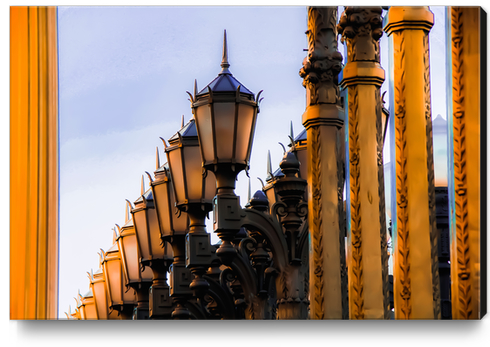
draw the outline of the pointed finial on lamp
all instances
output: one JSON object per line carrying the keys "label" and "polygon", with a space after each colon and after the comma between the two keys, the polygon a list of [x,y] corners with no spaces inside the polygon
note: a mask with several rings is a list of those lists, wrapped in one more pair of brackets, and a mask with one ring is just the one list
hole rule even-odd
{"label": "pointed finial on lamp", "polygon": [[196,97],[198,89],[197,83],[197,79],[195,79],[194,88],[194,100],[196,100]]}
{"label": "pointed finial on lamp", "polygon": [[248,183],[248,196],[247,201],[249,202],[251,199],[251,181],[249,176]]}
{"label": "pointed finial on lamp", "polygon": [[290,125],[290,137],[294,140],[293,124],[291,120]]}
{"label": "pointed finial on lamp", "polygon": [[104,262],[104,254],[103,256],[102,252],[97,252],[97,253],[99,256],[99,267],[102,267],[102,263]]}
{"label": "pointed finial on lamp", "polygon": [[145,191],[144,182],[144,175],[142,175],[141,182],[141,195],[144,195]]}
{"label": "pointed finial on lamp", "polygon": [[159,152],[158,145],[156,148],[156,169],[158,170],[160,166]]}
{"label": "pointed finial on lamp", "polygon": [[226,30],[224,30],[223,49],[223,53],[222,60],[221,64],[222,70],[220,74],[230,74],[230,72],[227,68],[231,65],[228,62],[228,58],[227,41]]}
{"label": "pointed finial on lamp", "polygon": [[184,126],[184,115],[182,115],[181,126],[182,129]]}
{"label": "pointed finial on lamp", "polygon": [[272,178],[273,174],[272,172],[272,168],[271,159],[270,150],[268,150],[267,168],[267,172],[268,176]]}
{"label": "pointed finial on lamp", "polygon": [[129,215],[130,207],[131,207],[130,203],[126,198],[126,203],[125,220],[125,224],[128,223],[129,219],[130,219]]}

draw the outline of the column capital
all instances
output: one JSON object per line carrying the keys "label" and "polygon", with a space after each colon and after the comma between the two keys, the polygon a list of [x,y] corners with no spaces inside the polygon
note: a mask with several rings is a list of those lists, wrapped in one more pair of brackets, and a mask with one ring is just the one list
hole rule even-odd
{"label": "column capital", "polygon": [[374,85],[380,88],[385,80],[385,74],[384,70],[379,63],[374,62],[370,61],[354,61],[346,64],[343,71],[343,78],[340,83],[341,87],[345,88],[354,85],[363,84]]}
{"label": "column capital", "polygon": [[428,6],[403,6],[399,7],[391,7],[384,19],[384,30],[389,37],[394,31],[405,30],[421,30],[430,31],[434,23],[434,14],[430,11]]}
{"label": "column capital", "polygon": [[335,126],[340,129],[344,123],[344,113],[343,109],[339,106],[335,104],[322,104],[318,105],[314,105],[308,106],[303,114],[302,119],[303,124],[307,130],[309,127],[320,125]]}
{"label": "column capital", "polygon": [[338,75],[342,69],[342,56],[337,47],[337,7],[308,7],[308,29],[306,33],[308,41],[308,54],[303,62],[303,66],[298,73],[303,79],[303,85],[306,89],[307,93],[307,106],[323,104],[327,103],[332,104],[340,104],[340,98],[338,84]]}
{"label": "column capital", "polygon": [[341,17],[337,26],[338,33],[342,36],[341,41],[347,43],[347,59],[349,63],[355,61],[374,61],[379,63],[380,59],[379,54],[379,40],[383,34],[382,23],[382,6],[370,7],[347,6]]}

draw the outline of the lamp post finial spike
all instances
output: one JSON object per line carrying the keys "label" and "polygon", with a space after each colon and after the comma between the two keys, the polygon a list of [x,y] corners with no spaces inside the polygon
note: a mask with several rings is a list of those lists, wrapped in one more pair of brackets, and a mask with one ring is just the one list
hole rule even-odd
{"label": "lamp post finial spike", "polygon": [[156,170],[158,170],[160,166],[159,152],[158,145],[156,148]]}
{"label": "lamp post finial spike", "polygon": [[271,176],[272,176],[272,168],[271,159],[270,150],[268,150],[267,168],[267,174]]}
{"label": "lamp post finial spike", "polygon": [[142,175],[141,182],[141,195],[144,195],[145,191],[144,184],[144,175]]}
{"label": "lamp post finial spike", "polygon": [[227,69],[230,65],[228,61],[228,54],[227,43],[226,28],[224,31],[223,48],[223,52],[221,65],[222,69],[221,74],[226,73],[230,74],[229,73],[231,72]]}
{"label": "lamp post finial spike", "polygon": [[248,183],[248,197],[247,201],[250,202],[251,198],[251,181],[249,176]]}
{"label": "lamp post finial spike", "polygon": [[125,224],[128,223],[129,219],[129,214],[130,206],[127,205],[129,205],[129,201],[127,200],[126,199],[126,204],[125,219]]}

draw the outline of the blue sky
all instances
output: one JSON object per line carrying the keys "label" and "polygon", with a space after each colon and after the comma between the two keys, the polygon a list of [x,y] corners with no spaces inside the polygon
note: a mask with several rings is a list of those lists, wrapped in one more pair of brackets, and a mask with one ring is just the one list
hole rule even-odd
{"label": "blue sky", "polygon": [[[166,161],[159,136],[168,139],[180,128],[182,114],[187,122],[192,116],[186,91],[192,91],[195,78],[202,88],[219,74],[222,50],[223,30],[227,29],[230,69],[234,76],[254,93],[265,90],[255,134],[250,173],[253,192],[262,187],[256,177],[266,178],[266,151],[270,149],[274,168],[283,156],[278,142],[286,143],[291,120],[297,135],[302,129],[301,116],[305,108],[305,91],[298,73],[307,47],[306,32],[306,7],[58,7],[59,40],[60,134],[60,293],[59,308],[60,316],[76,303],[73,299],[79,288],[84,294],[88,288],[86,272],[98,267],[97,251],[101,248],[107,250],[112,244],[112,226],[123,223],[125,199],[133,201],[139,197],[141,176],[146,171],[152,173],[155,169],[155,149],[159,145],[161,163]],[[445,114],[444,79],[444,64],[432,64],[433,114]],[[431,34],[431,60],[443,61],[444,35],[442,9],[435,6],[436,24]],[[236,187],[243,206],[246,202],[248,181],[242,171]],[[388,57],[385,35],[382,40],[381,62],[386,70]],[[387,80],[381,90],[387,90]],[[212,239],[215,243],[218,239],[213,233]],[[338,51],[345,52],[341,44]]]}

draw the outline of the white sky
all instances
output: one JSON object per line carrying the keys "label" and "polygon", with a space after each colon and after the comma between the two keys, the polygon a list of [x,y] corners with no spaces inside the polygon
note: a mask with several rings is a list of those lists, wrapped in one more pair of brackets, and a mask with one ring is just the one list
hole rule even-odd
{"label": "white sky", "polygon": [[[201,89],[220,73],[223,31],[227,30],[230,70],[237,79],[256,94],[263,89],[263,100],[257,124],[250,173],[253,192],[262,187],[256,177],[265,178],[267,149],[271,150],[272,159],[275,167],[282,157],[282,150],[277,141],[288,143],[289,125],[292,120],[296,135],[302,130],[301,116],[305,108],[305,93],[299,73],[306,47],[306,7],[235,7],[231,8],[209,7],[122,7],[118,8],[82,7],[60,7],[58,11],[59,27],[60,127],[60,287],[59,304],[60,318],[74,302],[73,297],[79,289],[84,293],[89,289],[86,272],[99,266],[97,252],[101,246],[106,251],[112,244],[112,227],[124,221],[125,198],[133,201],[139,198],[141,175],[155,170],[155,147],[160,146],[161,163],[166,161],[159,136],[167,139],[180,129],[182,114],[188,121],[192,115],[186,91],[192,91],[195,78]],[[242,205],[246,204],[248,181],[243,171],[239,176],[238,189]],[[214,243],[219,239],[212,233]]]}
{"label": "white sky", "polygon": [[[220,70],[222,37],[223,29],[227,29],[230,69],[236,78],[256,94],[262,89],[264,98],[256,129],[250,174],[252,178],[252,192],[261,188],[256,176],[265,177],[267,148],[271,150],[273,164],[276,168],[283,152],[277,142],[287,143],[290,120],[294,123],[295,135],[302,131],[301,116],[305,107],[305,92],[298,74],[306,49],[306,7],[242,7],[220,8],[129,7],[121,8],[59,7],[60,151],[60,256],[59,317],[63,318],[79,288],[84,294],[89,287],[86,272],[98,267],[98,248],[108,249],[112,243],[112,226],[124,220],[124,199],[134,200],[139,196],[141,175],[146,171],[153,172],[155,168],[155,146],[162,147],[159,135],[167,139],[179,129],[182,113],[188,121],[192,114],[185,90],[192,91],[195,78],[200,88],[212,80]],[[438,93],[445,92],[445,67],[440,56],[444,45],[444,30],[440,25],[442,8],[431,7],[437,21],[431,32],[431,68],[433,117],[440,113],[445,118],[445,97]],[[242,206],[247,196],[247,182],[241,173],[236,194],[242,195]],[[12,336],[27,335],[27,328],[10,323]],[[337,332],[330,328],[310,331],[312,337]],[[44,336],[41,330],[31,327],[31,336]],[[382,52],[382,65],[387,69],[386,52]],[[73,335],[65,343],[79,345]],[[8,148],[8,129],[6,131],[3,148]],[[161,163],[167,161],[161,147]],[[365,330],[363,338],[372,334]]]}

